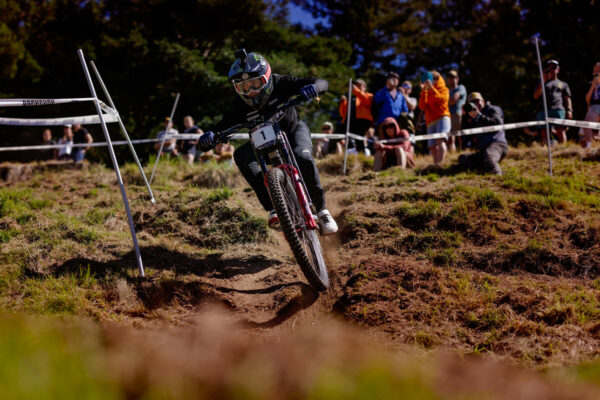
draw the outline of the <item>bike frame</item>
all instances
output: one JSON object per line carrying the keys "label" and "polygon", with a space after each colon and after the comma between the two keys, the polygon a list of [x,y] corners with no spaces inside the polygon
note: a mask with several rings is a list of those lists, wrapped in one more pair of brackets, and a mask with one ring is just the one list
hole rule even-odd
{"label": "bike frame", "polygon": [[[312,230],[319,229],[311,211],[312,203],[304,180],[301,175],[298,165],[285,132],[279,129],[277,122],[269,121],[276,115],[289,107],[299,105],[307,102],[299,97],[291,99],[286,103],[279,106],[274,114],[268,120],[277,130],[277,134],[275,144],[264,149],[258,150],[255,147],[251,137],[249,138],[257,160],[261,168],[263,174],[265,186],[268,188],[267,179],[268,168],[264,155],[268,155],[275,152],[279,154],[282,162],[281,164],[273,167],[282,169],[293,181],[297,197],[302,209],[307,228]],[[217,133],[217,141],[222,142],[226,141],[228,136],[243,127],[259,126],[258,120],[251,125],[248,123],[242,123],[225,130],[221,132]]]}
{"label": "bike frame", "polygon": [[[318,228],[311,211],[312,203],[305,183],[299,171],[298,165],[285,132],[278,130],[276,144],[275,146],[266,150],[257,151],[252,142],[252,144],[256,157],[259,162],[264,178],[264,185],[268,188],[267,178],[268,168],[263,154],[268,154],[277,151],[282,157],[283,163],[272,167],[281,169],[291,178],[294,185],[296,194],[304,215],[304,218],[307,228],[313,230]],[[302,228],[296,228],[299,230]]]}

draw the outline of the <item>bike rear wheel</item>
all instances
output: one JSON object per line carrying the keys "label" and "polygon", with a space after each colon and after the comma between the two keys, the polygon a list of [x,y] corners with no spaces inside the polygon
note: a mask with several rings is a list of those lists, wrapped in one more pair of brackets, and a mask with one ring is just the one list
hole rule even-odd
{"label": "bike rear wheel", "polygon": [[272,168],[268,173],[267,179],[269,190],[273,204],[279,218],[282,230],[303,273],[310,284],[318,290],[326,290],[329,285],[328,275],[319,239],[315,230],[308,229],[305,222],[304,215],[297,196],[292,179],[286,172],[279,168]]}

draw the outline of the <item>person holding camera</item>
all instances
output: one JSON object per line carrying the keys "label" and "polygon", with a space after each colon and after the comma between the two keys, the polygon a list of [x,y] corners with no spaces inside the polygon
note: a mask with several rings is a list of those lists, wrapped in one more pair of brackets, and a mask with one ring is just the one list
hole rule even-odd
{"label": "person holding camera", "polygon": [[[545,64],[543,77],[548,109],[548,117],[560,119],[573,119],[573,110],[569,85],[565,82],[558,79],[558,74],[560,70],[559,64],[557,60],[552,59],[546,61]],[[551,126],[551,131],[555,131],[559,143],[566,143],[566,126]],[[534,92],[534,99],[539,100],[542,96],[542,89],[541,84],[538,84]],[[545,145],[546,139],[545,128],[541,128],[541,141]],[[542,107],[542,111],[538,112],[537,116],[537,120],[545,120],[544,112]]]}
{"label": "person holding camera", "polygon": [[[586,103],[588,104],[588,110],[585,117],[585,121],[596,122],[600,122],[600,62],[597,62],[594,67],[593,72],[593,79],[591,82],[590,87],[585,96]],[[582,128],[583,135],[581,136],[580,143],[583,148],[589,148],[591,145],[594,138],[594,130],[589,128]]]}
{"label": "person holding camera", "polygon": [[[503,129],[497,131],[474,136],[474,146],[477,152],[470,154],[464,154],[460,156],[458,160],[460,165],[468,168],[480,170],[498,175],[502,175],[502,171],[498,163],[508,154],[508,146]],[[476,91],[468,95],[467,102],[463,107],[462,130],[466,129],[496,125],[504,124],[502,108],[486,103],[481,94]]]}
{"label": "person holding camera", "polygon": [[[443,133],[448,134],[451,130],[451,122],[448,104],[449,96],[449,91],[444,80],[438,72],[434,71],[425,71],[421,76],[421,91],[418,106],[423,111],[428,134],[433,133]],[[436,166],[440,166],[447,153],[446,138],[440,138],[438,139],[428,139],[428,146],[434,162]]]}

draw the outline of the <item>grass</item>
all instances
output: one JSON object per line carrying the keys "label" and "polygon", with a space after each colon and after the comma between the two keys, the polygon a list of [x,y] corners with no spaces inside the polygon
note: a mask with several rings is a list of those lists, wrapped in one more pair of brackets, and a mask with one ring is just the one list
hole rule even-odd
{"label": "grass", "polygon": [[[598,166],[557,159],[555,168],[565,174],[549,181],[535,158],[503,160],[504,177],[483,176],[453,168],[404,170],[395,168],[374,174],[364,158],[352,158],[349,176],[323,173],[323,182],[341,228],[339,239],[324,241],[334,289],[316,301],[318,311],[332,306],[339,317],[372,328],[395,348],[408,344],[420,349],[450,348],[461,354],[477,353],[507,358],[522,365],[542,367],[594,358],[600,322],[597,291],[600,279],[597,213],[594,187],[599,187]],[[191,320],[205,316],[202,305],[212,302],[226,305],[236,317],[265,322],[272,313],[284,332],[293,321],[301,277],[284,247],[266,227],[265,214],[234,168],[214,164],[190,166],[175,160],[161,161],[155,183],[156,206],[149,204],[136,166],[129,164],[123,168],[148,279],[137,279],[127,222],[112,171],[102,167],[34,176],[35,189],[26,182],[0,188],[0,310],[37,316],[81,319],[142,326],[189,326]],[[377,384],[388,393],[417,393],[416,398],[425,398],[436,391],[419,379],[391,369],[385,362],[341,365],[324,363],[307,379],[295,398],[368,398],[367,393],[380,393]],[[277,365],[258,370],[261,355],[233,367],[221,392],[235,398],[266,398],[277,386]],[[174,379],[193,383],[173,386],[168,381],[143,389],[107,376],[91,377],[116,385],[118,396],[201,397],[194,374],[201,369],[195,359],[193,372]],[[318,161],[324,168],[339,169],[339,157]],[[294,358],[280,357],[293,366]],[[307,353],[319,358],[321,351]]]}

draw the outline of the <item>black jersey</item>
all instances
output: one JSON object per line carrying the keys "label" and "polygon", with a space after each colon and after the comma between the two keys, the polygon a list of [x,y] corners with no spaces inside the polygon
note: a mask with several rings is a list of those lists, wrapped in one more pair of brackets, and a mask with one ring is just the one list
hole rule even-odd
{"label": "black jersey", "polygon": [[[267,114],[279,105],[284,103],[289,100],[292,96],[299,95],[301,88],[307,85],[314,84],[320,94],[328,89],[327,81],[320,79],[302,78],[272,74],[273,90],[266,104],[260,108],[256,109],[246,104],[242,99],[238,97],[234,100],[232,109],[224,115],[222,119],[216,126],[214,131],[218,132],[238,124],[250,122],[255,119],[261,114]],[[289,107],[284,116],[279,122],[280,129],[291,135],[295,130],[300,121],[297,110],[293,107]]]}

